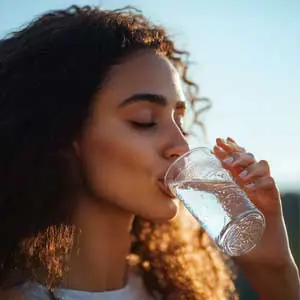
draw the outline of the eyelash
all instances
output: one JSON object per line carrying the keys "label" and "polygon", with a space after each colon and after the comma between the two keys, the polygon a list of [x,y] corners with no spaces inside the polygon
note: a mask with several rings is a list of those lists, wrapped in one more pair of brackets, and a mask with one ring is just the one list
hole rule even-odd
{"label": "eyelash", "polygon": [[135,122],[131,122],[131,124],[135,127],[139,129],[149,129],[157,125],[157,123],[155,122],[143,123]]}
{"label": "eyelash", "polygon": [[[155,122],[143,123],[135,122],[131,122],[131,123],[133,126],[134,127],[141,130],[145,130],[150,129],[156,126],[158,124]],[[178,125],[184,137],[185,135],[185,137],[189,136],[189,133],[185,131],[181,128],[182,127]]]}
{"label": "eyelash", "polygon": [[181,131],[183,136],[186,137],[190,136],[189,135],[189,133],[181,128],[180,129]]}

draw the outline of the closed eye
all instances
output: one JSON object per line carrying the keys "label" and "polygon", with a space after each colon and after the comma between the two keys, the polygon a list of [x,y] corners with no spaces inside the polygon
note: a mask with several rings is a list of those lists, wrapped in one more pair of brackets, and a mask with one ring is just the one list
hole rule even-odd
{"label": "closed eye", "polygon": [[181,132],[184,137],[188,137],[189,135],[189,133],[183,129],[181,125],[178,125],[179,128]]}
{"label": "closed eye", "polygon": [[132,121],[130,122],[133,126],[134,127],[140,129],[149,129],[157,125],[157,123],[155,122],[146,122],[144,123]]}
{"label": "closed eye", "polygon": [[180,128],[183,136],[186,137],[188,137],[190,134],[186,131],[181,128]]}
{"label": "closed eye", "polygon": [[[140,122],[130,121],[130,123],[133,127],[137,129],[144,130],[150,129],[156,126],[157,126],[157,122]],[[177,125],[183,136],[187,137],[188,135],[189,137],[189,133],[185,131],[182,127],[182,125],[177,123]]]}

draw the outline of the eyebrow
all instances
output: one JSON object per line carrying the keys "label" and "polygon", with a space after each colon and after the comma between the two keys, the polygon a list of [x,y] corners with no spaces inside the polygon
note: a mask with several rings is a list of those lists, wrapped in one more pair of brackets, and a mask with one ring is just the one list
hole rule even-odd
{"label": "eyebrow", "polygon": [[145,93],[141,93],[143,94],[135,94],[124,100],[119,106],[119,107],[123,107],[137,102],[148,102],[157,104],[161,106],[166,106],[167,104],[167,100],[164,96],[155,94]]}
{"label": "eyebrow", "polygon": [[[147,93],[142,93],[140,94],[135,94],[125,99],[119,106],[119,108],[121,108],[129,105],[134,103],[141,102],[148,102],[156,104],[163,107],[167,106],[168,101],[167,101],[166,97],[162,96],[162,95]],[[176,109],[185,109],[186,105],[184,101],[177,101],[176,105]]]}

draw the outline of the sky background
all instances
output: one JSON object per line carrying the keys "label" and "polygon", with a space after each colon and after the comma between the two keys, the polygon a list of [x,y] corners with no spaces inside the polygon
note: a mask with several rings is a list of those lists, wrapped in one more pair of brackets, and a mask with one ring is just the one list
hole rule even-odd
{"label": "sky background", "polygon": [[24,24],[34,17],[50,9],[63,8],[72,4],[84,4],[99,5],[105,8],[119,8],[130,4],[141,9],[151,20],[164,25],[175,39],[179,47],[190,51],[193,64],[191,71],[192,78],[200,85],[201,95],[211,98],[214,107],[204,116],[210,145],[214,145],[215,138],[231,136],[260,159],[267,159],[270,163],[273,175],[282,189],[300,189],[300,58],[300,0],[237,0],[233,1],[225,0],[185,0],[177,3],[173,0],[153,0],[149,1],[135,0],[103,0],[99,1],[37,0],[18,1],[14,0],[0,0],[0,37]]}

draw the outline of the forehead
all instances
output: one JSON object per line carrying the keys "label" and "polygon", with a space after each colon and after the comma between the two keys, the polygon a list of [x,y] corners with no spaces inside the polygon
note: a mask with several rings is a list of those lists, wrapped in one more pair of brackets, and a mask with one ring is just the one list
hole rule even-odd
{"label": "forehead", "polygon": [[107,95],[113,100],[114,98],[116,102],[120,102],[133,94],[138,94],[147,93],[161,95],[171,102],[184,101],[184,95],[182,89],[180,77],[177,71],[170,61],[167,58],[152,51],[147,50],[143,50],[129,57],[122,63],[114,67],[110,70],[101,92],[103,96]]}

